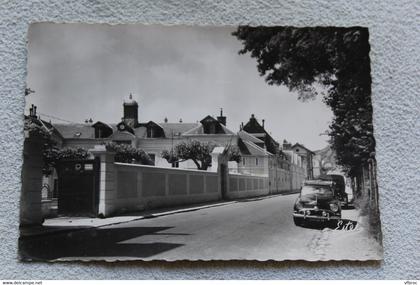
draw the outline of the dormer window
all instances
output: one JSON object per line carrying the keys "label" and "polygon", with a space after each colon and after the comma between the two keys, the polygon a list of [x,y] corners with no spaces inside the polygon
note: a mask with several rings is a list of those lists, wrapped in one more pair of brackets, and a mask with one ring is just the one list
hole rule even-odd
{"label": "dormer window", "polygon": [[215,123],[212,122],[212,123],[205,124],[203,127],[204,133],[207,134],[216,134],[216,127]]}
{"label": "dormer window", "polygon": [[94,124],[92,126],[95,130],[95,138],[107,138],[112,135],[113,132],[112,127],[109,126],[109,125],[98,121]]}
{"label": "dormer window", "polygon": [[221,123],[217,121],[217,120],[210,116],[207,116],[207,117],[200,121],[200,122],[203,126],[203,133],[206,134],[221,134],[225,133],[222,126],[221,127]]}
{"label": "dormer window", "polygon": [[153,138],[154,136],[153,127],[148,127],[147,130],[147,138]]}
{"label": "dormer window", "polygon": [[165,136],[164,133],[164,132],[161,126],[151,121],[146,124],[146,137],[149,138],[160,138]]}

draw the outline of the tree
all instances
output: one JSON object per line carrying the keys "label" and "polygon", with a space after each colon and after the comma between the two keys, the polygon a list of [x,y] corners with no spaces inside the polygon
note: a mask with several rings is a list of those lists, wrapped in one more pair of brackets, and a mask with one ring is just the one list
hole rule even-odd
{"label": "tree", "polygon": [[[160,155],[170,163],[181,162],[191,159],[195,164],[199,170],[207,170],[211,163],[211,154],[215,146],[215,144],[208,142],[200,142],[196,140],[186,142],[182,142],[175,146],[173,150],[169,151],[165,149]],[[240,149],[236,146],[230,146],[225,148],[224,155],[227,155],[229,161],[235,161],[239,163],[241,159]]]}
{"label": "tree", "polygon": [[316,27],[312,28],[278,27],[257,27],[241,26],[233,33],[243,44],[240,54],[250,53],[251,57],[256,58],[258,72],[271,85],[286,85],[290,91],[296,91],[300,100],[307,100],[316,96],[321,92],[324,101],[333,111],[334,116],[329,133],[331,146],[336,151],[338,163],[352,176],[357,175],[362,165],[375,156],[375,141],[373,136],[370,64],[369,52],[370,50],[368,29],[359,27],[345,28]]}
{"label": "tree", "polygon": [[211,153],[214,149],[215,145],[209,142],[200,142],[196,140],[186,142],[182,142],[175,146],[173,150],[170,151],[164,150],[161,155],[164,158],[170,163],[179,162],[185,161],[191,159],[195,164],[199,170],[207,170],[211,163]]}
{"label": "tree", "polygon": [[229,146],[225,148],[224,155],[227,155],[228,157],[228,161],[236,161],[234,162],[240,163],[242,158],[239,147],[234,145],[229,145]]}
{"label": "tree", "polygon": [[106,144],[106,148],[111,151],[115,151],[115,160],[116,162],[127,163],[136,163],[146,165],[153,165],[153,161],[151,159],[149,155],[142,150],[131,146],[132,145],[122,144],[118,144],[114,142],[110,142]]}

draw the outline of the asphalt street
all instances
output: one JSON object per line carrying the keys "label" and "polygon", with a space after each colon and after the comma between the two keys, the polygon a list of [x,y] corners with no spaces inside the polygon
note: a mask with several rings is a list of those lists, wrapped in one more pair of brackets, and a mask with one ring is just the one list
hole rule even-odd
{"label": "asphalt street", "polygon": [[[292,217],[292,210],[297,194],[262,197],[238,201],[234,203],[145,219],[131,221],[113,225],[74,231],[60,232],[45,236],[29,237],[21,240],[20,244],[22,255],[25,259],[42,260],[51,260],[62,259],[66,260],[79,259],[92,260],[96,259],[119,260],[133,259],[152,260],[229,260],[234,259],[247,260],[276,260],[295,259],[317,260],[320,255],[320,248],[315,245],[320,238],[321,230],[298,227],[294,225]],[[354,210],[343,211],[344,216]]]}

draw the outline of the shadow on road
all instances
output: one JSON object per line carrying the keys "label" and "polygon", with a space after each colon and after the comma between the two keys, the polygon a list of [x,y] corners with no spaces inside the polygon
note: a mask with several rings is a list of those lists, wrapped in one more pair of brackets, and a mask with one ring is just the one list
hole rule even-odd
{"label": "shadow on road", "polygon": [[[70,232],[33,236],[22,236],[19,240],[19,250],[20,256],[23,261],[29,261],[33,260],[40,261],[53,260],[66,257],[139,257],[146,258],[181,246],[184,244],[158,242],[154,243],[137,243],[133,240],[128,243],[122,243],[122,242],[142,236],[147,235],[159,235],[166,234],[158,232],[172,228],[170,227],[129,227],[125,228],[95,228]],[[181,233],[169,233],[172,235],[188,235]]]}

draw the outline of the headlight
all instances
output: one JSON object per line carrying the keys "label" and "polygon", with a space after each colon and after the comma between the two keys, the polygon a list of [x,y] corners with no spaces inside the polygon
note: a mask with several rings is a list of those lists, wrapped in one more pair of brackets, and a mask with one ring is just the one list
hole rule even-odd
{"label": "headlight", "polygon": [[331,211],[336,212],[339,210],[339,206],[337,204],[331,203],[330,206]]}

